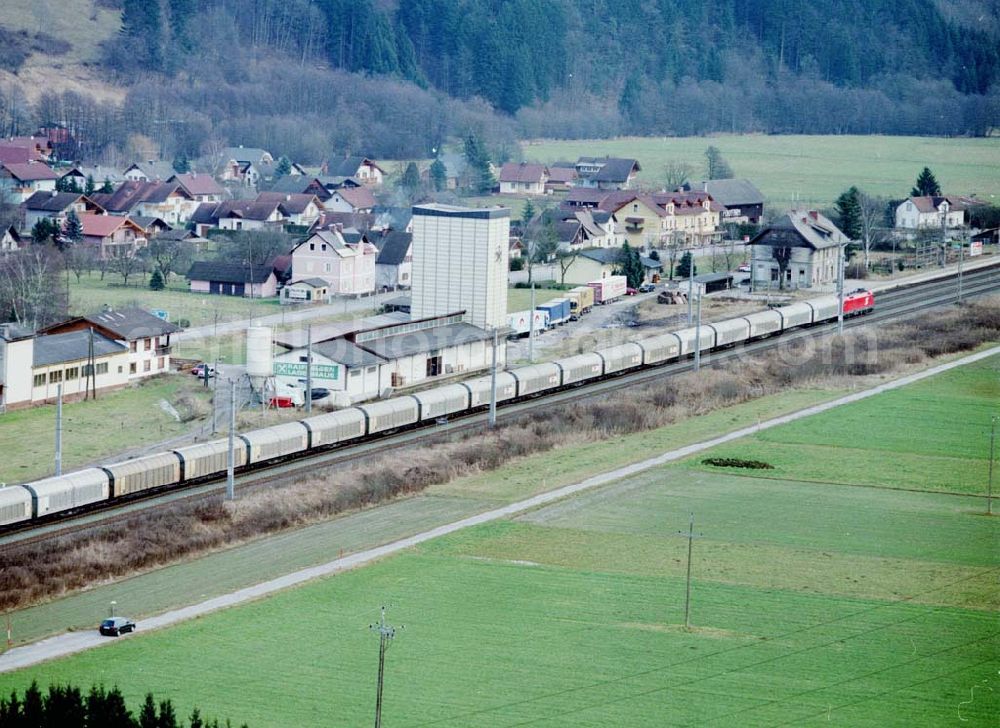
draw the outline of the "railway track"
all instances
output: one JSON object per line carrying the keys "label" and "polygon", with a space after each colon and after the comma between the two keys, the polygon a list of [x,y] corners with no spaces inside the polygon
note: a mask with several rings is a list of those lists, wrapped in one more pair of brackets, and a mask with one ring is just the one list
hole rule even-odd
{"label": "railway track", "polygon": [[[434,441],[481,429],[486,424],[486,414],[481,411],[454,418],[445,425],[433,425],[382,436],[324,452],[306,454],[297,458],[238,474],[235,487],[244,491],[269,485],[331,465],[360,462],[391,447]],[[146,495],[139,499],[111,504],[87,513],[47,524],[29,526],[0,535],[0,551],[13,545],[24,545],[100,528],[144,510],[162,508],[215,495],[225,489],[224,479]],[[906,285],[876,293],[876,311],[863,317],[844,319],[844,331],[914,316],[937,307],[955,302],[958,298],[956,273],[928,281]],[[688,359],[603,379],[538,397],[501,406],[497,414],[498,421],[506,421],[537,408],[583,401],[641,383],[693,370],[694,362]],[[817,325],[702,355],[701,365],[705,367],[837,332],[837,322]],[[1000,262],[963,274],[963,300],[1000,290]]]}

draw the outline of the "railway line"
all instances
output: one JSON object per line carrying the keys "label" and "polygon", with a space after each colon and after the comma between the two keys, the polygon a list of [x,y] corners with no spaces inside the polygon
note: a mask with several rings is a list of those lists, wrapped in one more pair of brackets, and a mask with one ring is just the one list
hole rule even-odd
{"label": "railway line", "polygon": [[[262,487],[332,465],[358,462],[389,447],[395,447],[431,441],[482,428],[487,417],[483,411],[474,411],[453,418],[445,424],[435,424],[434,420],[416,429],[380,434],[373,438],[325,451],[303,453],[297,457],[238,474],[236,484],[240,490]],[[0,550],[15,544],[25,544],[101,527],[117,519],[127,518],[140,509],[164,508],[174,503],[208,497],[224,489],[223,478],[146,495],[124,502],[113,501],[91,512],[40,525],[32,524],[4,534],[0,539]],[[692,370],[695,365],[689,358],[569,386],[557,391],[505,404],[498,408],[498,421],[508,420],[537,408],[581,401],[640,383]],[[956,274],[949,274],[927,281],[903,285],[877,293],[876,309],[865,317],[844,320],[844,330],[910,317],[958,299]],[[790,330],[768,338],[753,340],[702,354],[702,367],[837,331],[836,321]],[[1000,261],[967,273],[963,277],[963,298],[969,298],[1000,290]]]}

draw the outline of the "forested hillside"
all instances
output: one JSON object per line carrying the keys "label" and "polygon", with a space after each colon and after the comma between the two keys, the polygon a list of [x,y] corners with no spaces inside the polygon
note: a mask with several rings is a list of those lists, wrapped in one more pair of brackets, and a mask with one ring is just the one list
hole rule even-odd
{"label": "forested hillside", "polygon": [[[378,0],[94,0],[103,7],[121,7],[122,31],[106,42],[97,66],[101,77],[130,89],[122,108],[109,115],[105,105],[87,112],[89,155],[133,134],[151,137],[166,153],[203,151],[204,145],[232,139],[267,146],[306,162],[316,162],[332,152],[358,151],[390,157],[426,156],[447,137],[475,127],[501,158],[512,150],[515,137],[603,137],[625,133],[679,135],[717,132],[946,134],[988,134],[1000,117],[1000,43],[995,0],[962,3],[920,0],[716,0]],[[88,104],[84,97],[50,94],[33,110],[17,102],[15,88],[0,92],[0,133],[9,134],[25,120],[79,124],[66,109]]]}

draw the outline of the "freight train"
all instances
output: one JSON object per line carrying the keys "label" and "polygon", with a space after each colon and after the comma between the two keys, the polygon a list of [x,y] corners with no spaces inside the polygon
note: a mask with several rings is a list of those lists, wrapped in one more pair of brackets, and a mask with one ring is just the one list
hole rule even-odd
{"label": "freight train", "polygon": [[[693,356],[696,348],[707,352],[838,318],[838,298],[827,296],[723,321],[703,324],[699,332],[692,327],[549,362],[514,368],[496,374],[496,399],[499,404],[532,397],[642,368],[658,366]],[[484,376],[419,392],[353,406],[341,410],[235,435],[234,464],[239,472],[313,451],[321,451],[489,407],[492,377]],[[139,494],[221,477],[227,471],[228,439],[221,439],[0,489],[0,528],[44,520]],[[875,309],[873,292],[861,289],[844,296],[845,316],[862,315]]]}

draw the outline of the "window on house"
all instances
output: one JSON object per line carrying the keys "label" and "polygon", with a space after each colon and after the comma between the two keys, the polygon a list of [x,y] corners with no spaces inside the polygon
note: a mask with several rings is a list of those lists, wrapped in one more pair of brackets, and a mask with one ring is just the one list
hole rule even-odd
{"label": "window on house", "polygon": [[151,350],[152,346],[152,340],[148,338],[144,340],[144,350],[147,351]]}
{"label": "window on house", "polygon": [[324,268],[324,272],[328,273],[332,271],[332,264],[330,263],[325,263]]}
{"label": "window on house", "polygon": [[118,374],[122,374],[123,370],[122,364],[117,367],[117,372]]}
{"label": "window on house", "polygon": [[135,362],[131,362],[129,366],[130,366],[130,374],[136,374],[137,370],[137,365]]}
{"label": "window on house", "polygon": [[321,250],[325,252],[327,248],[326,244],[324,243],[325,244],[321,244]]}
{"label": "window on house", "polygon": [[160,369],[164,369],[165,367],[165,357],[159,357],[158,359],[158,363],[157,368]]}
{"label": "window on house", "polygon": [[46,376],[43,372],[43,374],[38,374],[34,375],[33,382],[33,386],[36,387],[44,386],[46,382]]}
{"label": "window on house", "polygon": [[92,365],[88,364],[87,365],[83,365],[82,370],[82,376],[86,377],[91,375],[93,373],[93,369]]}
{"label": "window on house", "polygon": [[315,251],[315,245],[314,243],[310,243],[310,249],[311,251]]}
{"label": "window on house", "polygon": [[61,370],[57,371],[50,371],[48,376],[48,380],[50,384],[57,383],[62,381],[62,371]]}
{"label": "window on house", "polygon": [[354,369],[350,370],[350,376],[353,377],[359,376],[361,374],[361,370],[359,369]]}
{"label": "window on house", "polygon": [[143,363],[143,368],[144,372],[147,372],[151,371],[151,361],[147,359]]}
{"label": "window on house", "polygon": [[371,367],[367,367],[366,372],[370,374],[375,373],[377,368],[376,366],[369,366]]}
{"label": "window on house", "polygon": [[79,367],[70,367],[65,372],[65,380],[68,381],[75,380],[79,378]]}
{"label": "window on house", "polygon": [[130,352],[135,353],[137,350],[137,341],[131,341],[130,344]]}
{"label": "window on house", "polygon": [[104,362],[96,364],[96,375],[108,374],[108,362]]}

